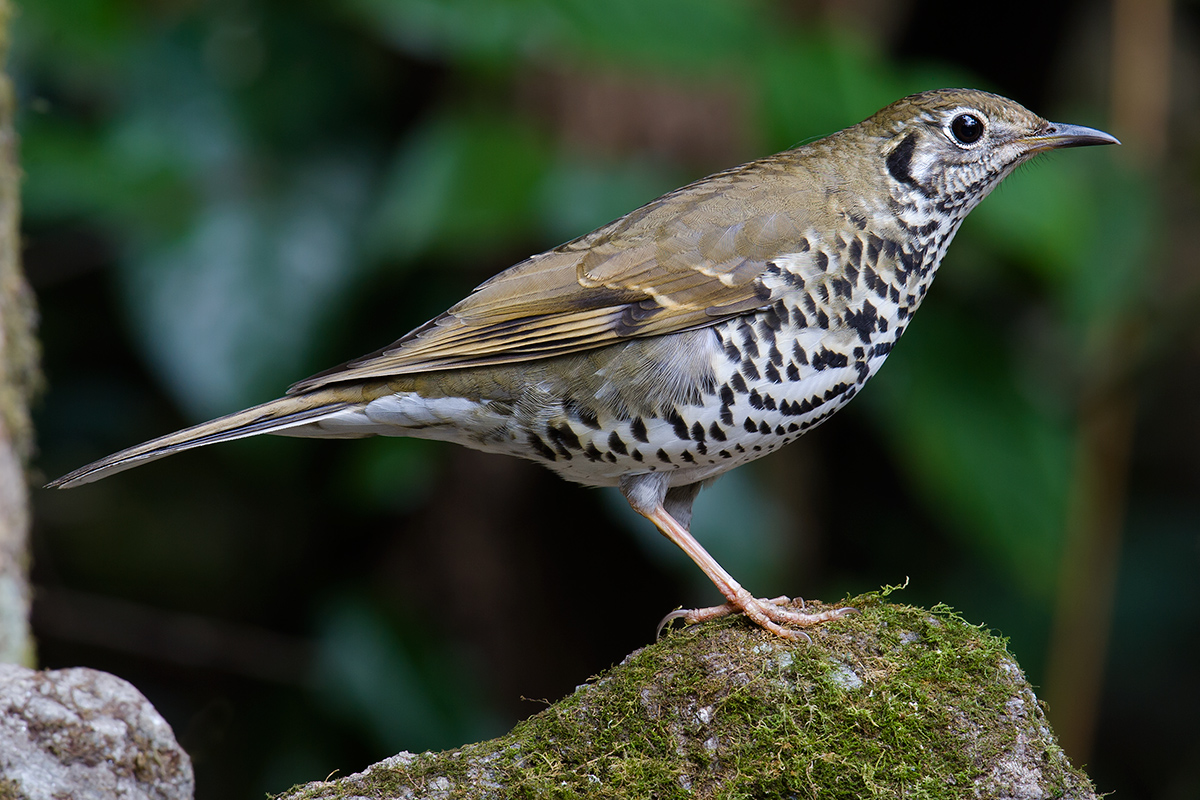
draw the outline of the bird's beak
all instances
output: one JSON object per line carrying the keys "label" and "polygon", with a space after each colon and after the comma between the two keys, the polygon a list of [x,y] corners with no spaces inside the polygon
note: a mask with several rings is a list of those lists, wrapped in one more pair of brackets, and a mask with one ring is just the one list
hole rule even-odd
{"label": "bird's beak", "polygon": [[1055,123],[1048,123],[1047,127],[1038,133],[1027,137],[1023,137],[1022,141],[1029,149],[1030,154],[1053,149],[1098,145],[1121,144],[1117,138],[1100,130],[1078,125]]}

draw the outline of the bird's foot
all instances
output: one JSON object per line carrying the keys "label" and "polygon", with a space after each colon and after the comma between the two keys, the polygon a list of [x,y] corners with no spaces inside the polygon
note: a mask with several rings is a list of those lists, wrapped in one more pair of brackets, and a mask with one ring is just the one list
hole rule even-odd
{"label": "bird's foot", "polygon": [[[658,632],[659,636],[666,626],[677,619],[689,625],[707,621],[735,613],[743,613],[761,627],[781,637],[793,639],[802,638],[812,640],[803,630],[795,630],[794,627],[803,628],[838,619],[846,615],[859,613],[857,609],[849,606],[816,613],[805,613],[803,599],[793,600],[785,595],[769,599],[755,598],[747,593],[744,597],[738,597],[737,601],[711,607],[695,609],[681,609],[670,613],[659,623]],[[800,610],[785,605],[798,601]]]}

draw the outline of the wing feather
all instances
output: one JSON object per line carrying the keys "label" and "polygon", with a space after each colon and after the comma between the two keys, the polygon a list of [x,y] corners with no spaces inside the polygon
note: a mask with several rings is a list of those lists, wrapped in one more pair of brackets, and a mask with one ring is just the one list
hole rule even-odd
{"label": "wing feather", "polygon": [[700,327],[762,307],[771,295],[760,280],[772,259],[797,250],[812,222],[807,211],[818,188],[799,155],[789,151],[724,172],[670,193],[593,232],[524,261],[486,281],[460,303],[386,348],[296,384],[290,392],[304,391],[326,384],[430,371],[517,362],[568,354],[611,344],[628,338],[662,335]]}

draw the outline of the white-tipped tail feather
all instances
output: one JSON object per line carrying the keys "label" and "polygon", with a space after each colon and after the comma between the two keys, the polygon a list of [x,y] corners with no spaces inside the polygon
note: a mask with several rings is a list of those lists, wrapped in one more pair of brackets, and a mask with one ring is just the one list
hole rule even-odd
{"label": "white-tipped tail feather", "polygon": [[75,470],[47,484],[47,488],[69,488],[89,483],[119,472],[192,448],[268,433],[286,433],[289,429],[313,423],[341,412],[355,404],[335,397],[329,390],[282,398],[160,437],[116,453]]}

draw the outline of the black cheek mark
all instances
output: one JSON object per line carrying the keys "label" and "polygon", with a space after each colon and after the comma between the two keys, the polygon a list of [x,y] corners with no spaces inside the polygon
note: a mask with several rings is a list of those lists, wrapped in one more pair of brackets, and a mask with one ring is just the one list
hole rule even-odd
{"label": "black cheek mark", "polygon": [[911,163],[917,140],[916,133],[911,133],[887,156],[886,165],[889,173],[897,181],[914,186],[918,185],[911,174]]}

